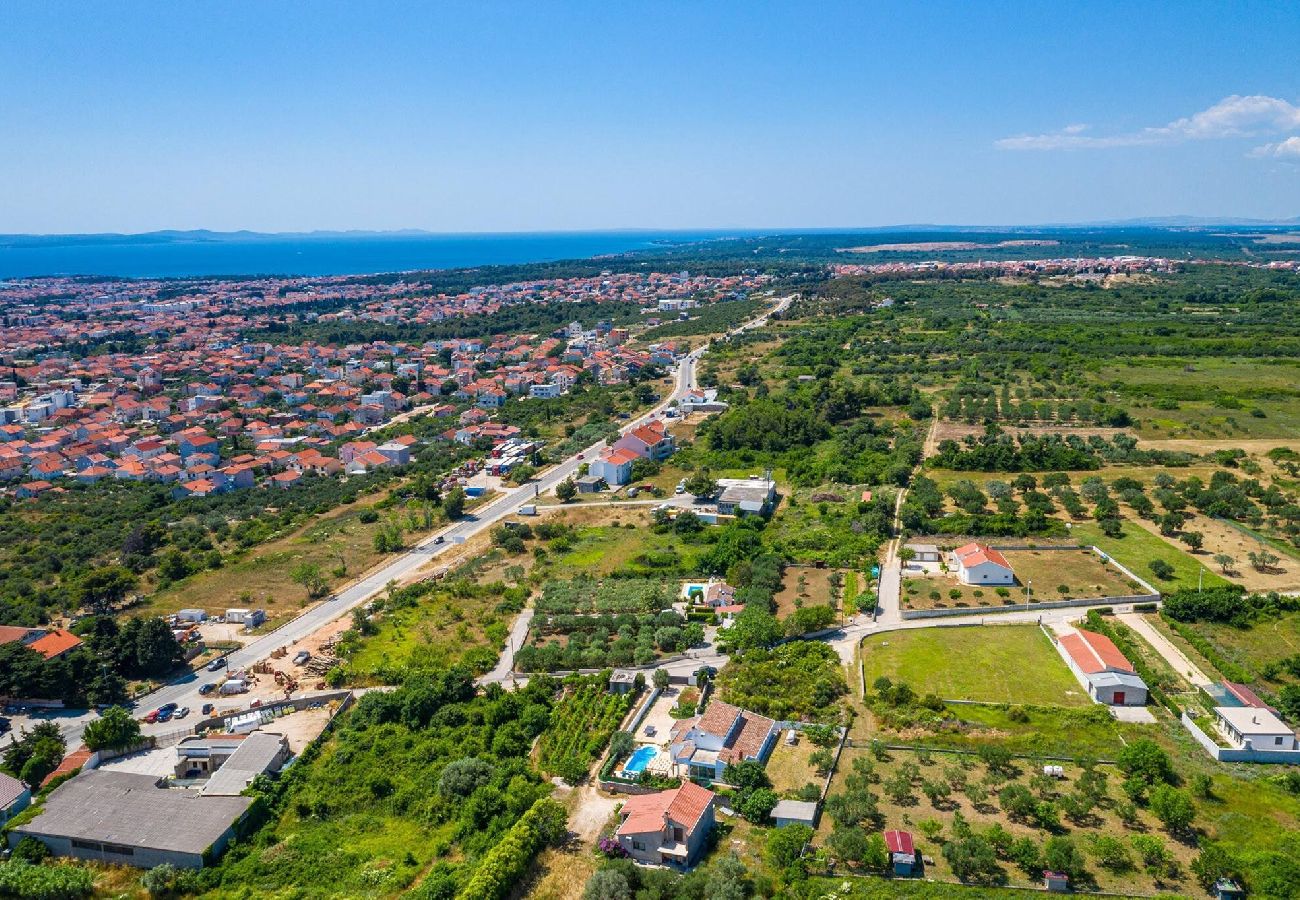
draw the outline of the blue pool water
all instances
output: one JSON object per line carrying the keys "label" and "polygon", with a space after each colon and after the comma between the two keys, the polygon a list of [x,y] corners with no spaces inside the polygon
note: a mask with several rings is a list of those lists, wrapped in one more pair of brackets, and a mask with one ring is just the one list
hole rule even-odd
{"label": "blue pool water", "polygon": [[631,774],[638,775],[645,769],[649,762],[657,754],[657,748],[651,745],[647,745],[639,748],[633,753],[624,767],[624,771]]}

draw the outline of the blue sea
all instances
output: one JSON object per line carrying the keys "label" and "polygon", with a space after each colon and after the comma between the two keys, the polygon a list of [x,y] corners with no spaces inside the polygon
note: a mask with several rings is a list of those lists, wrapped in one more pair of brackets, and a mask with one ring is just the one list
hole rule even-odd
{"label": "blue sea", "polygon": [[369,274],[424,269],[438,269],[576,259],[648,249],[661,242],[693,241],[740,234],[714,231],[608,231],[494,234],[220,235],[191,237],[169,235],[0,237],[0,279],[46,275],[93,275],[143,278],[196,276]]}

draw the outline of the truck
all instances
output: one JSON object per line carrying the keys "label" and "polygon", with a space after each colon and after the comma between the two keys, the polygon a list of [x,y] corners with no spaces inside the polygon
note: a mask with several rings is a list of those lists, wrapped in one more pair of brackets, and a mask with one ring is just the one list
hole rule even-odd
{"label": "truck", "polygon": [[230,695],[243,693],[248,691],[248,686],[246,682],[241,679],[230,679],[222,684],[219,693],[226,696]]}
{"label": "truck", "polygon": [[520,515],[533,516],[537,515],[537,508],[535,504],[524,504],[516,511]]}

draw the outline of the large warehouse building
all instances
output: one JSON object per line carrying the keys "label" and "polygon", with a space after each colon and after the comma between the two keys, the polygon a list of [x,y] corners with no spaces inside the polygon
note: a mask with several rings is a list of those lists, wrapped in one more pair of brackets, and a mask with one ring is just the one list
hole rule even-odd
{"label": "large warehouse building", "polygon": [[154,776],[121,772],[91,771],[78,775],[56,788],[47,798],[35,819],[10,831],[11,846],[27,835],[38,839],[55,855],[148,868],[166,863],[185,868],[199,868],[223,851],[252,802],[249,797],[205,795],[192,790],[160,788]]}

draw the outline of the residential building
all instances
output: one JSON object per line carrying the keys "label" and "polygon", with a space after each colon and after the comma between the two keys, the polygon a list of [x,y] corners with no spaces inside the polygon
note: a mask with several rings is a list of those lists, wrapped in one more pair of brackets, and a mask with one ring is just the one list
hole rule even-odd
{"label": "residential building", "polygon": [[27,786],[16,778],[4,773],[0,773],[0,827],[29,806],[31,799],[31,793]]}
{"label": "residential building", "polygon": [[1015,576],[1012,567],[1003,554],[989,546],[976,542],[958,548],[952,552],[952,561],[960,582],[969,585],[1015,585]]}
{"label": "residential building", "polygon": [[704,851],[708,835],[715,825],[714,804],[716,795],[712,791],[688,781],[677,788],[629,798],[619,811],[620,823],[615,833],[620,846],[633,859],[643,863],[687,869],[696,862]]}
{"label": "residential building", "polygon": [[687,776],[721,780],[727,765],[750,760],[765,762],[774,744],[778,731],[774,720],[715,699],[702,715],[677,721],[672,728],[670,751],[674,763],[684,768]]}
{"label": "residential building", "polygon": [[675,446],[673,437],[664,424],[658,420],[653,420],[647,424],[631,430],[622,436],[614,445],[614,449],[626,449],[631,451],[637,456],[658,461],[666,458],[674,452]]}
{"label": "residential building", "polygon": [[631,471],[633,462],[640,457],[630,449],[621,449],[616,447],[603,450],[589,465],[589,474],[602,477],[609,486],[615,487],[627,484],[631,481]]}
{"label": "residential building", "polygon": [[1213,711],[1220,733],[1236,748],[1242,750],[1271,751],[1294,751],[1300,749],[1295,732],[1273,712],[1266,708],[1245,706],[1241,707],[1215,707]]}
{"label": "residential building", "polygon": [[747,515],[768,515],[774,510],[776,498],[776,484],[770,477],[753,477],[746,479],[718,479],[717,483],[720,490],[716,502],[717,514],[741,517]]}

